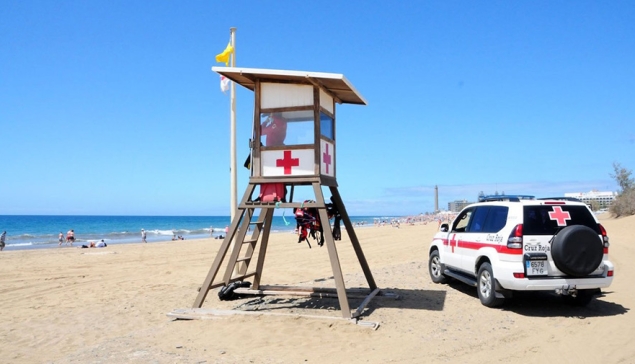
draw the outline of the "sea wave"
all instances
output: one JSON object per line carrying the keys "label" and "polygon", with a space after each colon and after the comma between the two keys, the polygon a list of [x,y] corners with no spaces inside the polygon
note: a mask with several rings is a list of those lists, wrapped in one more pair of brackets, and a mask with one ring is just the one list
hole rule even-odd
{"label": "sea wave", "polygon": [[8,242],[7,246],[16,247],[28,246],[32,246],[34,244],[30,242],[26,242],[28,243],[13,243],[9,244]]}
{"label": "sea wave", "polygon": [[151,231],[146,231],[151,234],[160,235],[171,236],[175,234],[175,230],[149,230]]}

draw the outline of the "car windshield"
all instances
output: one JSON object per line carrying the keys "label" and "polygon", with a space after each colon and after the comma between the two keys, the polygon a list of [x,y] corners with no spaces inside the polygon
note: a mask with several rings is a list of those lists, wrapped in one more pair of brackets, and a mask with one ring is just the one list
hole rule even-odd
{"label": "car windshield", "polygon": [[588,227],[600,234],[598,225],[591,213],[586,207],[577,205],[543,205],[539,206],[524,206],[523,235],[553,235],[562,227],[574,225],[583,225]]}

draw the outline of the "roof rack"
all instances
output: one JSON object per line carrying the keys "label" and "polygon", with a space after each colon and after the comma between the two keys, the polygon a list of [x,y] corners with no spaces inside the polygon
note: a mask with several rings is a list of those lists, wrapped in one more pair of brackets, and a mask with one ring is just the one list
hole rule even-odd
{"label": "roof rack", "polygon": [[536,196],[528,195],[488,195],[486,196],[479,196],[478,201],[480,202],[503,201],[507,201],[518,202],[521,200],[534,200]]}
{"label": "roof rack", "polygon": [[570,197],[546,197],[544,198],[538,198],[538,200],[554,200],[569,201],[582,202],[581,200],[576,198]]}

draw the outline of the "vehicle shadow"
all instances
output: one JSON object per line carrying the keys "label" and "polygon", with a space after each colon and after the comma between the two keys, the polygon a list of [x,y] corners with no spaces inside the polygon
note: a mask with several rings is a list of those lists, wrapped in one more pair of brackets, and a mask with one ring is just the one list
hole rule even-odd
{"label": "vehicle shadow", "polygon": [[[569,317],[582,319],[593,317],[606,317],[626,314],[630,309],[620,304],[608,300],[612,292],[606,291],[598,295],[585,307],[577,307],[565,303],[561,296],[550,292],[514,292],[513,297],[507,299],[501,308],[493,308],[530,317]],[[447,293],[443,288],[455,290],[473,298],[476,304],[480,304],[476,288],[469,286],[457,281],[452,281],[445,285],[439,285],[440,290],[428,290],[391,288],[381,289],[382,293],[374,297],[366,306],[362,314],[366,316],[381,308],[391,308],[436,311],[442,311],[445,305]],[[339,300],[335,297],[308,297],[268,296],[256,297],[250,296],[248,300],[244,297],[236,302],[236,309],[252,311],[261,311],[280,312],[284,311],[295,312],[302,310],[327,312],[340,310]],[[365,297],[349,295],[348,299],[350,310],[356,310],[362,303]]]}
{"label": "vehicle shadow", "polygon": [[389,295],[385,296],[378,296],[370,302],[366,309],[365,314],[369,314],[379,308],[388,308],[409,309],[435,311],[441,311],[444,309],[447,293],[445,290],[428,290],[410,289],[386,288],[381,291],[386,293],[396,295],[394,298]]}
{"label": "vehicle shadow", "polygon": [[627,313],[630,309],[618,303],[607,300],[612,292],[604,292],[594,297],[588,305],[584,307],[578,307],[566,304],[561,296],[551,292],[515,292],[513,297],[503,306],[503,310],[514,312],[523,316],[536,317],[570,317],[582,319],[592,317],[604,317],[622,315]]}
{"label": "vehicle shadow", "polygon": [[[562,297],[552,292],[528,292],[514,292],[512,297],[506,300],[504,306],[498,309],[515,313],[520,315],[532,317],[570,317],[579,318],[616,316],[626,314],[630,309],[618,303],[609,301],[612,291],[604,291],[598,295],[585,307],[577,307],[565,303]],[[476,300],[479,300],[476,288],[464,284],[456,281],[448,282],[449,287],[472,297]]]}

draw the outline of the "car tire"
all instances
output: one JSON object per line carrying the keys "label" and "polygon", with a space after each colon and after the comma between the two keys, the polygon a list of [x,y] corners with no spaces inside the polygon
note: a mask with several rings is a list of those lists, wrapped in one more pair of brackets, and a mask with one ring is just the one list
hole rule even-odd
{"label": "car tire", "polygon": [[592,229],[583,225],[573,225],[563,228],[555,237],[551,249],[551,253],[554,262],[557,268],[564,273],[576,277],[584,277],[596,270],[602,261],[603,257],[603,246],[602,241],[596,232]]}
{"label": "car tire", "polygon": [[578,290],[576,297],[570,295],[562,296],[565,303],[569,305],[579,307],[583,307],[588,305],[595,295],[600,293],[600,289],[590,289],[586,290]]}
{"label": "car tire", "polygon": [[447,283],[447,277],[443,273],[443,266],[440,261],[439,252],[435,249],[430,255],[428,264],[429,272],[431,279],[434,283]]}
{"label": "car tire", "polygon": [[504,298],[496,297],[496,293],[495,289],[496,283],[491,265],[488,263],[483,263],[479,268],[477,275],[477,288],[478,296],[482,304],[487,307],[496,307],[501,306],[504,302]]}

